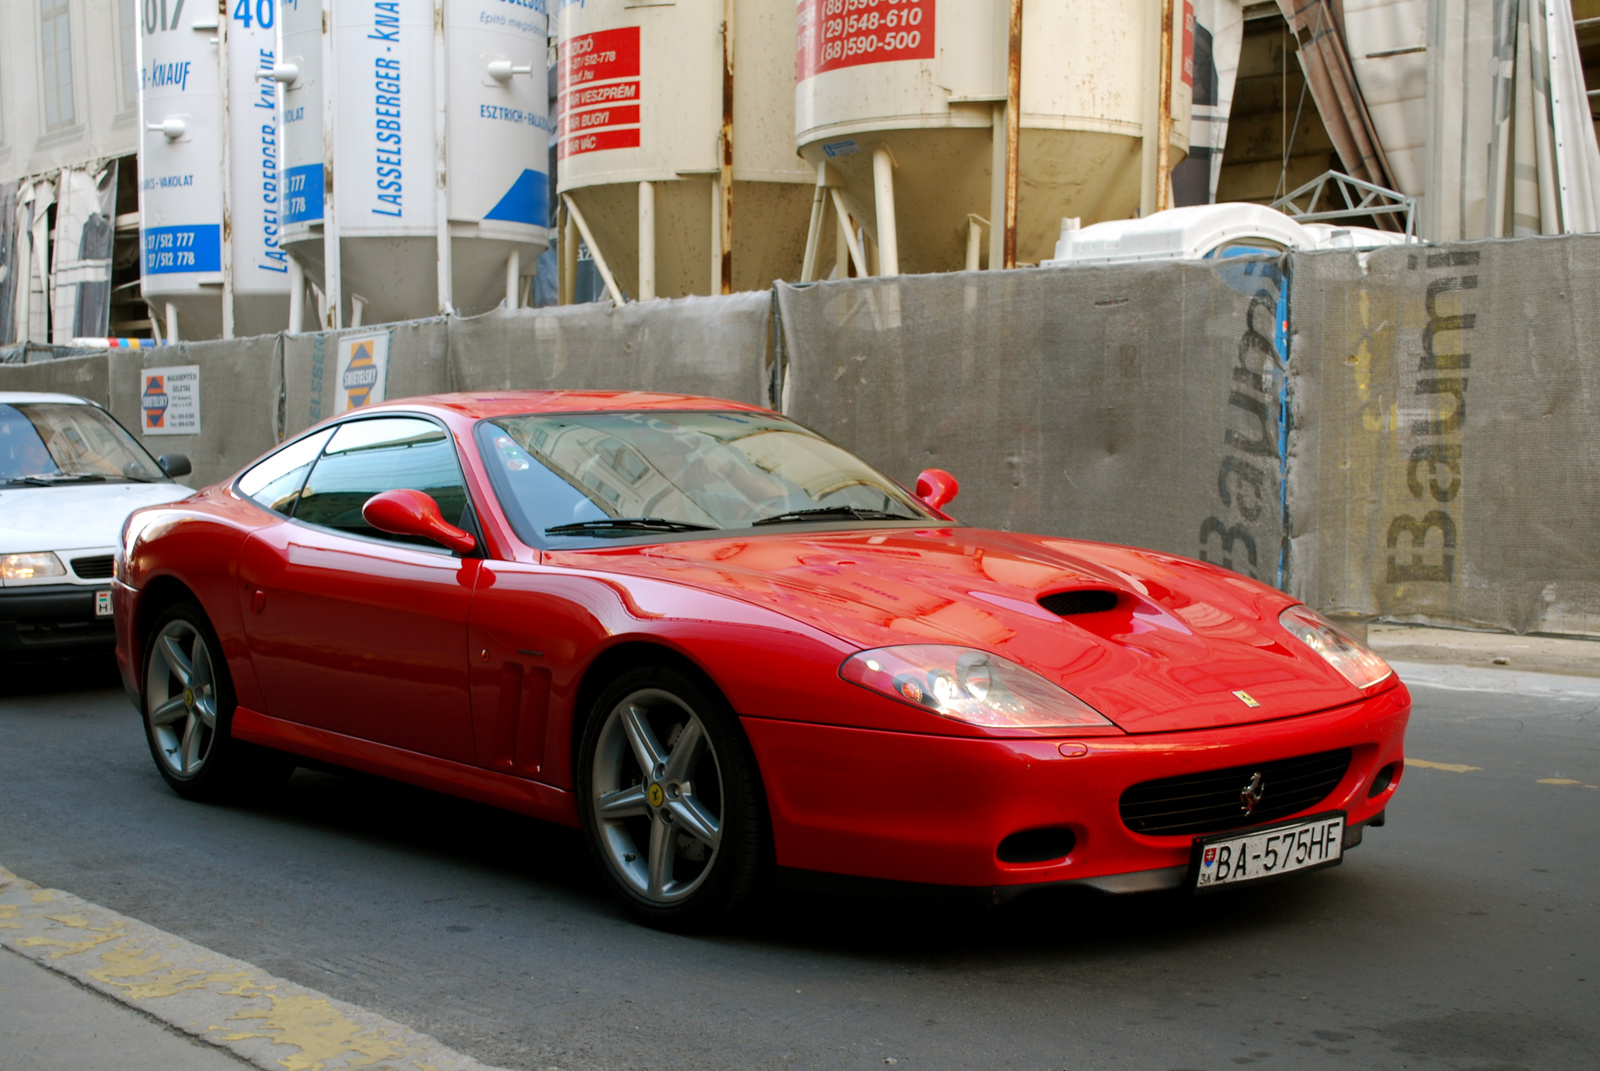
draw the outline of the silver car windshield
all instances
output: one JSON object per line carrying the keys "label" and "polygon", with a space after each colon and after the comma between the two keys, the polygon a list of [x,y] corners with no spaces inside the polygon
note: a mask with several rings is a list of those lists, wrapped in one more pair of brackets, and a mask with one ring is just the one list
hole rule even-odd
{"label": "silver car windshield", "polygon": [[0,481],[13,484],[46,484],[117,481],[151,482],[167,480],[154,459],[107,413],[91,404],[54,402],[19,402],[0,405]]}
{"label": "silver car windshield", "polygon": [[478,442],[497,491],[520,538],[534,545],[571,540],[611,539],[797,523],[926,522],[933,517],[898,485],[840,447],[776,415],[754,412],[646,412],[534,414],[491,420],[479,426]]}

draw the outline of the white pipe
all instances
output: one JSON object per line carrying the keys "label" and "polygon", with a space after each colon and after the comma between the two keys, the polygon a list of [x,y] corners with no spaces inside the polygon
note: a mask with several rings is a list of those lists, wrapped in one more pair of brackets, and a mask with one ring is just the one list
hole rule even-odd
{"label": "white pipe", "polygon": [[722,225],[722,207],[721,184],[719,178],[711,178],[711,232],[710,281],[708,293],[714,296],[721,293]]}
{"label": "white pipe", "polygon": [[[1006,162],[1006,106],[1003,102],[994,105],[991,115],[991,199],[989,220],[1003,220],[1005,212]],[[1004,261],[1004,228],[991,225],[990,232],[988,265],[990,270],[1002,269]]]}
{"label": "white pipe", "polygon": [[816,265],[827,204],[826,199],[826,163],[819,163],[806,244],[804,251],[800,282],[807,283],[814,281],[816,272]]}
{"label": "white pipe", "polygon": [[299,333],[303,331],[304,311],[304,300],[306,284],[304,267],[295,256],[288,256],[289,281],[289,315],[287,329],[288,333]]}
{"label": "white pipe", "polygon": [[560,252],[561,264],[559,283],[559,303],[563,305],[575,304],[579,237],[571,212],[566,210],[562,235]]}
{"label": "white pipe", "polygon": [[322,18],[322,84],[324,189],[323,194],[323,225],[324,259],[323,296],[320,310],[322,329],[339,330],[343,325],[342,290],[342,268],[339,224],[335,196],[334,170],[338,112],[336,88],[338,84],[337,57],[333,34],[333,0],[321,0]]}
{"label": "white pipe", "polygon": [[983,228],[989,226],[989,221],[975,214],[969,214],[967,218],[969,226],[966,250],[965,270],[971,272],[980,271],[981,238]]}
{"label": "white pipe", "polygon": [[438,311],[441,316],[453,313],[452,273],[452,256],[449,215],[449,193],[447,181],[447,138],[449,87],[445,41],[445,21],[444,0],[434,0],[434,79],[435,113],[436,227]]}
{"label": "white pipe", "polygon": [[877,241],[879,274],[886,276],[899,275],[897,232],[896,228],[893,177],[893,159],[887,147],[881,146],[873,151],[873,163],[876,213],[877,217]]}
{"label": "white pipe", "polygon": [[219,90],[224,136],[222,140],[221,176],[222,208],[221,249],[222,289],[221,303],[222,337],[229,340],[235,336],[235,305],[231,205],[231,128],[227,26],[229,21],[225,14],[216,20],[218,35],[216,39],[219,56]]}
{"label": "white pipe", "polygon": [[840,228],[840,235],[843,239],[858,276],[864,277],[868,274],[866,262],[855,231],[849,224],[849,215],[844,205],[841,192],[836,188],[831,188],[830,193]]}
{"label": "white pipe", "polygon": [[593,261],[615,305],[620,307],[624,303],[620,291],[600,249],[597,245],[582,213],[569,195],[563,195],[563,200],[572,219],[578,228],[584,242],[590,250]]}
{"label": "white pipe", "polygon": [[175,344],[180,340],[179,330],[179,313],[176,305],[170,301],[165,304],[165,340],[167,344]]}
{"label": "white pipe", "polygon": [[352,313],[350,327],[362,327],[365,305],[369,302],[363,296],[356,294],[351,294]]}
{"label": "white pipe", "polygon": [[656,294],[656,225],[654,187],[652,182],[640,181],[639,186],[639,205],[638,210],[639,244],[638,255],[639,259],[638,300],[642,302],[655,300]]}
{"label": "white pipe", "polygon": [[515,309],[519,307],[520,301],[520,250],[514,248],[508,255],[506,265],[506,285],[505,304],[508,309]]}

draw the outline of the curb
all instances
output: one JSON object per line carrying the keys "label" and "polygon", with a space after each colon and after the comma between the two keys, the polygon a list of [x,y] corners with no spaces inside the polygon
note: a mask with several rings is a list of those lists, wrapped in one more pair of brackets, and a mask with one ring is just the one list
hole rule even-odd
{"label": "curb", "polygon": [[498,1071],[403,1025],[263,971],[64,892],[41,888],[0,867],[0,943],[30,960],[267,1071],[335,1071],[358,1068],[382,1068],[391,1071]]}

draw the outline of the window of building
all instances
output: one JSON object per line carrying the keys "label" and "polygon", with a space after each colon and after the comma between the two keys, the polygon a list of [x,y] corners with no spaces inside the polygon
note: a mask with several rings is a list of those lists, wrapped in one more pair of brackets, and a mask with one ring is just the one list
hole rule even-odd
{"label": "window of building", "polygon": [[40,0],[41,69],[43,81],[46,129],[53,130],[71,125],[76,119],[74,102],[69,0]]}

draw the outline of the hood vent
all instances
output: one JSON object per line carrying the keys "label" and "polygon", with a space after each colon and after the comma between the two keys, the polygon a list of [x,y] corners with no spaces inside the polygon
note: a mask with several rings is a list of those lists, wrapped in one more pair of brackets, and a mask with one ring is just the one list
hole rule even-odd
{"label": "hood vent", "polygon": [[1039,605],[1051,612],[1063,617],[1107,611],[1116,607],[1119,595],[1113,590],[1079,589],[1047,594],[1038,599]]}

